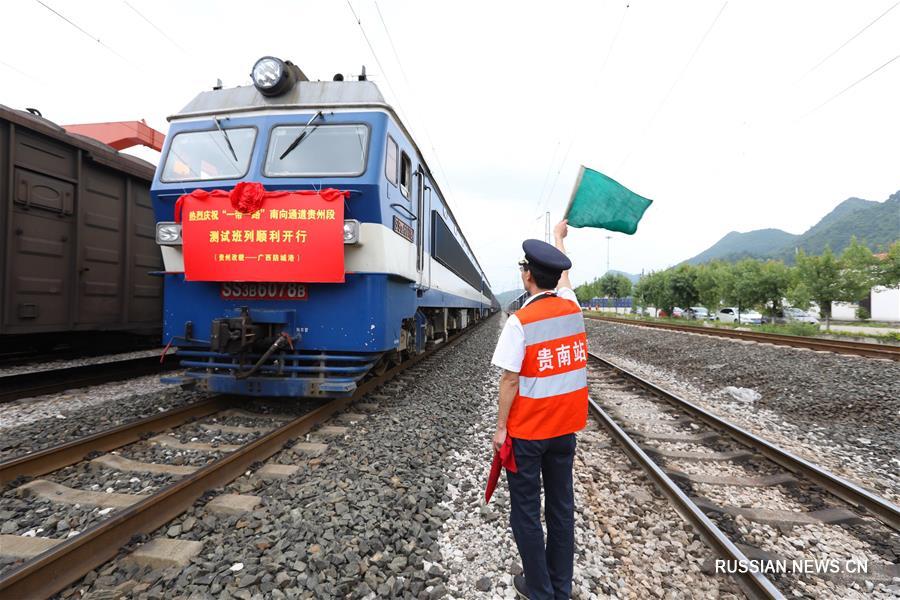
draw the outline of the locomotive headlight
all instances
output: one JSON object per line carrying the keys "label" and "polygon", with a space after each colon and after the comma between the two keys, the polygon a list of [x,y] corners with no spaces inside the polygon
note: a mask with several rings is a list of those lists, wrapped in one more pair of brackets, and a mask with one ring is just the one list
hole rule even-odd
{"label": "locomotive headlight", "polygon": [[269,89],[275,86],[283,76],[284,72],[284,65],[281,60],[273,57],[263,57],[254,64],[252,71],[252,77],[256,88]]}
{"label": "locomotive headlight", "polygon": [[158,245],[182,245],[182,228],[181,224],[170,222],[158,222],[156,225],[156,241]]}
{"label": "locomotive headlight", "polygon": [[344,221],[343,230],[343,239],[345,244],[355,244],[359,242],[360,222],[354,219],[349,219]]}
{"label": "locomotive headlight", "polygon": [[275,96],[284,93],[294,84],[295,76],[292,64],[270,56],[260,58],[254,65],[251,74],[255,86],[260,93],[266,96]]}

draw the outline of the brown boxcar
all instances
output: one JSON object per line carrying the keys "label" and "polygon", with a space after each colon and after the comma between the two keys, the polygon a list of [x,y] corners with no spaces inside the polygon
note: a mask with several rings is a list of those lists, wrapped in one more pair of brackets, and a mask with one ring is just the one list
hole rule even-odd
{"label": "brown boxcar", "polygon": [[155,241],[155,222],[149,192],[154,166],[89,138],[69,134],[61,127],[40,117],[0,105],[0,230],[2,237],[0,252],[0,337],[90,331],[120,331],[151,333],[160,329],[162,312],[162,278],[150,274],[163,268],[160,253]]}

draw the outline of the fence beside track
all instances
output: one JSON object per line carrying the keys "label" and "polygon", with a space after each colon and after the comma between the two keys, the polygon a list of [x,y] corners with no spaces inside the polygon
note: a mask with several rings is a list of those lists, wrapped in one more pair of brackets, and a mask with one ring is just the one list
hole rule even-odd
{"label": "fence beside track", "polygon": [[900,346],[884,344],[838,340],[790,335],[736,330],[698,325],[681,325],[596,315],[585,313],[586,318],[614,323],[722,337],[823,351],[900,361]]}

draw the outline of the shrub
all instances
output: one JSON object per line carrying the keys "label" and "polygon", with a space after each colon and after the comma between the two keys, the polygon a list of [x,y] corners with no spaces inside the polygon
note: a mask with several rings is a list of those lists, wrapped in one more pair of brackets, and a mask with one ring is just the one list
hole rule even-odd
{"label": "shrub", "polygon": [[861,320],[867,320],[871,318],[869,311],[864,307],[858,307],[856,310],[856,317]]}
{"label": "shrub", "polygon": [[820,333],[818,326],[810,323],[791,322],[783,325],[776,325],[768,324],[759,326],[756,330],[767,333],[803,336],[814,336]]}

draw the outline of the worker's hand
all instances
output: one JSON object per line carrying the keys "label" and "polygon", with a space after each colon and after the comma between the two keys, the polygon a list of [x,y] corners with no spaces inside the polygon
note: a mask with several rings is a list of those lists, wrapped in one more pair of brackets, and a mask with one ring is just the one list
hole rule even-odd
{"label": "worker's hand", "polygon": [[492,447],[494,452],[498,452],[505,442],[507,435],[507,431],[506,427],[502,427],[498,426],[495,432],[492,442]]}
{"label": "worker's hand", "polygon": [[567,236],[568,230],[567,223],[567,219],[563,219],[563,220],[556,224],[553,231],[555,239],[563,239]]}

